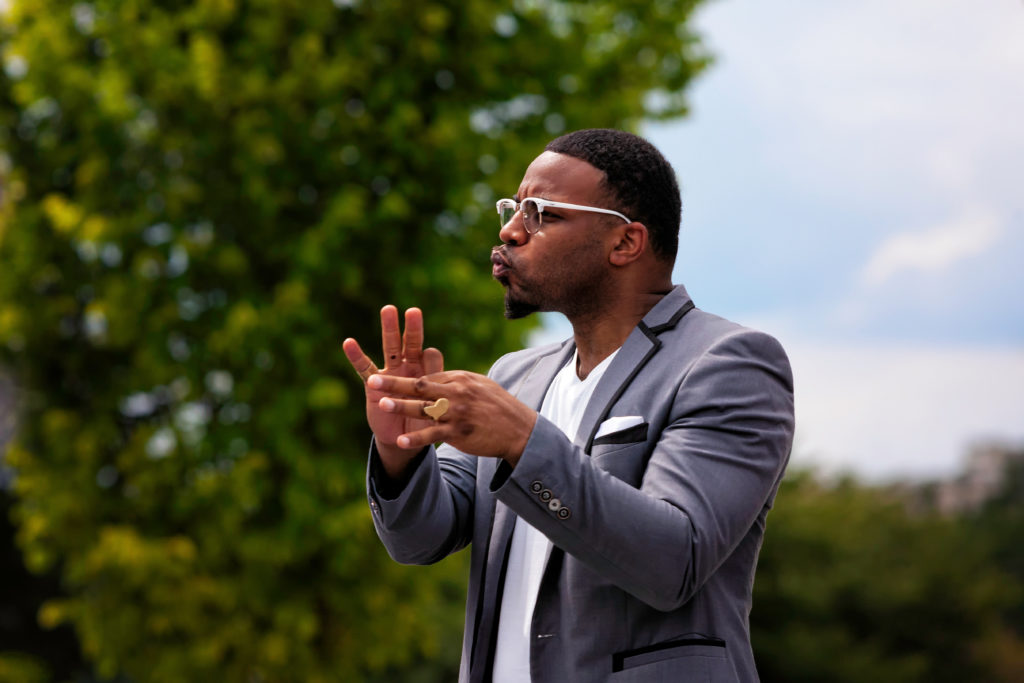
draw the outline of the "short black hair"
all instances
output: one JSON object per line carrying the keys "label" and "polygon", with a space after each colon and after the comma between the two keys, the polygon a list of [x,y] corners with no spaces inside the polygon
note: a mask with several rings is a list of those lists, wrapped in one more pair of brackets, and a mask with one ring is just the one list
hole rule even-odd
{"label": "short black hair", "polygon": [[682,208],[679,188],[674,171],[662,154],[647,140],[627,132],[611,129],[586,129],[569,133],[552,140],[544,150],[574,157],[588,163],[604,173],[606,177],[605,184],[617,206],[613,207],[633,220],[643,223],[648,229],[652,250],[662,260],[673,264],[677,251]]}

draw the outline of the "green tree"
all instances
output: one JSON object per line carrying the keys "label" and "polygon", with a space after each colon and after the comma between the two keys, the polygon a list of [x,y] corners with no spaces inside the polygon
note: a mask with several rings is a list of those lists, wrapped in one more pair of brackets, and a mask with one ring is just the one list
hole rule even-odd
{"label": "green tree", "polygon": [[1021,580],[994,567],[992,545],[959,519],[946,518],[929,511],[908,512],[908,498],[894,491],[865,486],[848,479],[835,485],[822,485],[805,472],[794,472],[783,482],[769,524],[755,583],[751,627],[755,654],[763,682],[915,682],[1008,681],[993,654],[1006,640],[1002,608],[1020,598]]}
{"label": "green tree", "polygon": [[[0,683],[32,683],[53,678],[60,680],[76,678],[84,683],[87,667],[83,666],[70,625],[48,630],[41,629],[37,622],[36,613],[41,602],[59,593],[59,585],[53,570],[44,575],[34,575],[27,572],[14,542],[13,530],[9,520],[10,496],[4,487],[2,467],[0,467]],[[0,391],[4,383],[0,378]],[[0,433],[0,447],[3,440]]]}
{"label": "green tree", "polygon": [[[1024,583],[1024,545],[1020,542],[1024,535],[1024,447],[1013,448],[1008,446],[1006,450],[1008,456],[1001,475],[1001,485],[995,495],[979,508],[965,514],[965,522],[973,534],[988,541],[992,550],[992,562],[1008,575],[1016,578],[1019,583]],[[996,637],[986,644],[984,654],[989,657],[1004,681],[1024,681],[1024,590],[1016,592],[1015,599],[1004,601],[1001,605],[1005,623]]]}
{"label": "green tree", "polygon": [[418,572],[391,564],[374,538],[363,494],[365,430],[360,414],[361,388],[339,351],[345,335],[372,342],[381,304],[425,307],[429,342],[443,349],[450,365],[481,370],[498,352],[516,346],[526,327],[500,321],[500,288],[489,280],[488,251],[496,236],[493,201],[514,191],[524,168],[554,134],[581,127],[635,127],[646,118],[672,117],[685,112],[684,87],[706,62],[686,23],[697,0],[522,0],[517,2],[324,0],[7,0],[0,23],[0,354],[20,386],[19,430],[5,458],[16,472],[14,517],[25,562],[34,572],[57,571],[67,596],[49,601],[39,613],[43,625],[71,624],[100,677],[126,675],[137,680],[361,680],[390,677],[448,680],[458,657],[464,567],[459,560]]}

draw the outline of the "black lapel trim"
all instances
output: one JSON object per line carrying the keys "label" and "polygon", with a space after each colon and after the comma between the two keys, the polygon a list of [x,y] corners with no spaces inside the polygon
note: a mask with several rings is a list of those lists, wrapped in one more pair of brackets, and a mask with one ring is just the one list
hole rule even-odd
{"label": "black lapel trim", "polygon": [[598,426],[605,420],[610,409],[618,400],[642,368],[656,351],[660,348],[661,342],[648,326],[641,321],[637,326],[641,331],[651,341],[651,347],[641,360],[635,365],[632,371],[619,386],[598,417],[595,421],[584,450],[589,456],[593,445]]}
{"label": "black lapel trim", "polygon": [[490,633],[486,634],[485,650],[481,653],[483,662],[482,668],[474,671],[472,665],[476,649],[476,644],[483,634],[478,621],[478,627],[474,635],[474,651],[471,655],[470,676],[470,681],[480,681],[484,683],[491,683],[496,649],[500,618],[501,606],[512,540],[512,534],[510,534],[506,542],[502,558],[496,593],[496,599],[493,617],[490,621]]}
{"label": "black lapel trim", "polygon": [[681,319],[686,314],[695,307],[695,305],[692,300],[689,300],[666,322],[649,329],[655,334],[659,334],[664,330],[675,327]]}
{"label": "black lapel trim", "polygon": [[[487,545],[484,546],[483,555],[481,562],[482,566],[479,581],[479,587],[477,591],[477,602],[474,616],[473,629],[473,638],[469,661],[470,678],[472,681],[474,669],[473,665],[476,661],[479,648],[481,647],[480,640],[481,627],[483,615],[484,604],[486,597],[486,584],[488,572],[487,551],[489,547],[490,539],[493,529],[489,529],[487,541]],[[493,526],[493,511],[492,509],[491,520]]]}
{"label": "black lapel trim", "polygon": [[643,321],[639,322],[637,328],[651,341],[651,347],[641,360],[636,364],[633,370],[619,386],[594,423],[594,427],[589,436],[584,450],[586,454],[590,454],[598,427],[607,417],[609,411],[618,400],[632,382],[635,377],[661,345],[661,340],[656,336],[662,331],[675,327],[682,318],[695,307],[691,299],[685,304],[667,321],[652,328],[647,326]]}

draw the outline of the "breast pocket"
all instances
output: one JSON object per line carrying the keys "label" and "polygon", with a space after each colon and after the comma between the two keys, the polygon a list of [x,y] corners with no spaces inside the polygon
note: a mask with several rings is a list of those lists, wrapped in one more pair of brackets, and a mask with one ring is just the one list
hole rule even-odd
{"label": "breast pocket", "polygon": [[[648,432],[649,424],[645,422],[631,425],[622,429],[596,437],[593,442],[592,447],[607,445],[614,445],[629,444],[646,440]],[[638,421],[642,418],[637,417],[633,418],[614,418],[605,423],[603,427],[614,420],[623,419],[634,419]]]}
{"label": "breast pocket", "polygon": [[616,477],[636,487],[640,485],[649,455],[650,444],[644,439],[627,443],[608,443],[598,444],[596,439],[591,449],[591,457],[595,465]]}

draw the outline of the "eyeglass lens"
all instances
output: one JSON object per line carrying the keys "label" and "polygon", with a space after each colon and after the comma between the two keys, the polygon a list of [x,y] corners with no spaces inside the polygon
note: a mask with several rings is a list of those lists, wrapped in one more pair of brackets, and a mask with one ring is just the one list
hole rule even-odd
{"label": "eyeglass lens", "polygon": [[531,234],[540,229],[542,222],[542,214],[535,202],[526,199],[520,206],[524,224],[526,231]]}
{"label": "eyeglass lens", "polygon": [[502,227],[512,220],[517,210],[521,210],[522,217],[525,229],[531,234],[540,229],[542,222],[542,215],[534,201],[528,200],[517,205],[510,201],[506,203],[502,204],[500,215],[500,223]]}
{"label": "eyeglass lens", "polygon": [[500,213],[500,226],[503,227],[514,217],[517,207],[515,203],[503,200]]}

